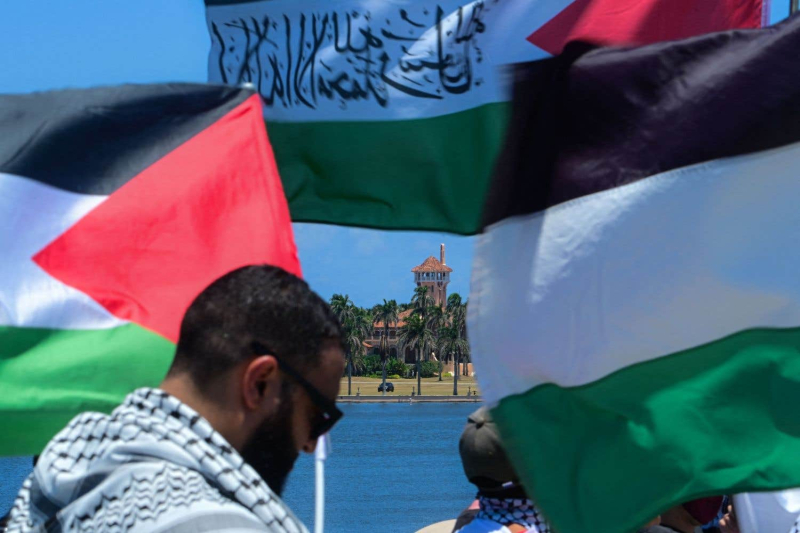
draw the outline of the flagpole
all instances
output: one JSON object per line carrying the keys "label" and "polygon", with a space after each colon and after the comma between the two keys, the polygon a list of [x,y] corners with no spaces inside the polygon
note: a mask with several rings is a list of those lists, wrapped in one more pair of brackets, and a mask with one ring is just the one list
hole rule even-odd
{"label": "flagpole", "polygon": [[315,497],[315,512],[314,533],[323,533],[324,529],[324,460],[317,458],[315,461],[316,484]]}
{"label": "flagpole", "polygon": [[330,438],[328,434],[324,434],[318,438],[315,454],[315,510],[314,533],[323,533],[324,529],[325,488],[324,473],[324,463],[330,451]]}

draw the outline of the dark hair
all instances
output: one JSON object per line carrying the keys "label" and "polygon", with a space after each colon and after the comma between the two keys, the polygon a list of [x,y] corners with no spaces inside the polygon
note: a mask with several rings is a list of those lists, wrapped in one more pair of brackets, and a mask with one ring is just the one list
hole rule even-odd
{"label": "dark hair", "polygon": [[314,367],[318,363],[323,342],[331,340],[341,343],[342,335],[339,322],[326,302],[310,289],[306,282],[280,268],[267,265],[255,265],[240,268],[222,276],[200,293],[190,305],[183,319],[175,357],[169,375],[187,371],[198,386],[207,385],[217,377],[256,354],[255,345],[267,346],[274,354],[301,371]]}

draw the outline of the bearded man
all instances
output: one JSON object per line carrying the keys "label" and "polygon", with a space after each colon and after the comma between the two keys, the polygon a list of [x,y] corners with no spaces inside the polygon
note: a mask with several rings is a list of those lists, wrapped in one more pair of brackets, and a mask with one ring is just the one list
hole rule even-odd
{"label": "bearded man", "polygon": [[111,414],[83,413],[72,420],[45,448],[31,476],[25,482],[8,518],[8,531],[127,531],[146,532],[267,531],[301,533],[307,530],[278,496],[300,452],[313,452],[318,437],[330,430],[342,414],[335,405],[344,364],[340,325],[326,303],[300,279],[274,266],[245,266],[216,280],[195,299],[183,318],[175,359],[159,389],[142,388],[133,392]]}

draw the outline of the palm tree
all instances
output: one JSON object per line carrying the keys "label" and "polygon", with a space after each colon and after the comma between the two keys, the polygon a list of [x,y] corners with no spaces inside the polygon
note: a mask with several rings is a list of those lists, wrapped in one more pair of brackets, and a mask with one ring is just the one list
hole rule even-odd
{"label": "palm tree", "polygon": [[386,364],[388,357],[388,340],[385,332],[382,332],[379,347],[379,351],[382,364],[382,388],[381,386],[382,395],[385,396],[387,391],[386,390]]}
{"label": "palm tree", "polygon": [[331,298],[330,303],[330,307],[339,320],[340,324],[344,324],[346,320],[352,317],[355,309],[354,303],[350,300],[348,295],[334,294]]}
{"label": "palm tree", "polygon": [[364,341],[371,336],[373,325],[372,313],[368,310],[354,306],[353,315],[348,323],[347,330],[347,334],[349,339],[348,344],[350,348],[350,369],[348,375],[348,394],[351,394],[351,378],[353,366],[353,358],[356,356],[364,357],[366,351]]}
{"label": "palm tree", "polygon": [[[432,334],[434,340],[433,345],[437,347],[438,351],[438,341],[440,329],[447,325],[448,321],[448,317],[444,310],[436,304],[427,309],[427,322]],[[439,351],[439,355],[438,359],[439,363],[439,374],[438,381],[442,381],[443,362],[442,357],[443,352]]]}
{"label": "palm tree", "polygon": [[455,340],[453,345],[454,367],[454,395],[457,395],[458,378],[462,371],[459,364],[462,356],[469,354],[469,346],[466,333],[466,316],[467,304],[462,302],[461,296],[457,293],[453,293],[448,297],[447,306],[447,312],[451,328],[457,337],[457,343]]}
{"label": "palm tree", "polygon": [[333,294],[330,304],[332,310],[341,323],[343,335],[342,342],[346,351],[348,382],[348,395],[352,395],[352,374],[355,358],[363,355],[364,349],[364,341],[369,335],[372,329],[372,318],[368,311],[355,306],[348,295]]}
{"label": "palm tree", "polygon": [[[427,326],[430,310],[435,306],[434,299],[429,294],[429,290],[427,286],[419,286],[415,288],[411,303],[412,303],[412,313],[421,317]],[[427,348],[427,346],[423,348],[423,354],[425,361],[429,360]]]}
{"label": "palm tree", "polygon": [[467,341],[461,337],[457,326],[450,325],[442,328],[440,336],[437,343],[437,348],[441,354],[452,354],[455,362],[454,367],[454,383],[453,396],[459,395],[457,389],[459,369],[458,366],[458,354],[463,351],[468,350]]}
{"label": "palm tree", "polygon": [[351,384],[352,374],[354,362],[354,358],[360,351],[360,339],[354,326],[354,318],[348,318],[342,325],[343,337],[344,335],[343,342],[346,352],[347,371],[348,383],[348,395],[352,395]]}
{"label": "palm tree", "polygon": [[351,395],[352,357],[350,348],[352,339],[348,339],[349,336],[346,327],[347,322],[352,320],[354,303],[349,299],[349,295],[334,294],[329,302],[331,309],[336,316],[342,328],[342,333],[344,337],[342,343],[346,351],[345,356],[346,356],[348,376],[348,395]]}
{"label": "palm tree", "polygon": [[428,309],[434,305],[434,299],[429,294],[429,288],[426,286],[419,286],[414,289],[414,294],[411,301],[411,308],[415,314],[421,314],[424,319]]}
{"label": "palm tree", "polygon": [[400,307],[395,300],[388,300],[384,299],[382,304],[378,304],[373,307],[373,316],[376,323],[382,322],[385,335],[386,335],[388,339],[388,335],[390,324],[395,324],[399,321]]}
{"label": "palm tree", "polygon": [[466,316],[467,316],[468,305],[469,301],[466,301],[463,306],[463,319],[461,323],[461,335],[463,339],[467,341],[466,346],[466,350],[461,353],[463,360],[462,362],[463,366],[463,375],[468,377],[468,364],[471,363],[471,349],[470,345],[468,341],[467,324]]}
{"label": "palm tree", "polygon": [[399,319],[399,309],[396,301],[383,299],[383,304],[376,305],[373,309],[373,319],[375,323],[383,322],[383,332],[380,345],[380,354],[382,366],[382,384],[383,396],[386,392],[386,365],[388,358],[388,347],[389,325],[391,323],[396,325]]}
{"label": "palm tree", "polygon": [[[462,363],[463,371],[462,376],[469,376],[468,366],[471,362],[471,348],[467,342],[467,350],[460,354]],[[467,339],[466,335],[464,338]]]}
{"label": "palm tree", "polygon": [[406,320],[405,324],[400,328],[399,343],[401,350],[409,347],[415,350],[415,358],[417,378],[417,393],[421,395],[420,354],[424,349],[432,344],[432,334],[426,323],[419,314],[411,314]]}

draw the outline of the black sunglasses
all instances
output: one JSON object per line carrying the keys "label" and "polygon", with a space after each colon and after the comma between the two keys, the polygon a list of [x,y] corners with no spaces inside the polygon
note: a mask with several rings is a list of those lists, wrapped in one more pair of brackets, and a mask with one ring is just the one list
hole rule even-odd
{"label": "black sunglasses", "polygon": [[312,402],[319,410],[321,415],[317,421],[312,425],[311,432],[311,439],[317,439],[322,435],[329,432],[332,428],[345,414],[336,406],[335,401],[330,400],[323,395],[317,388],[308,381],[296,370],[279,357],[272,350],[257,342],[253,342],[253,349],[256,354],[263,355],[270,355],[274,357],[278,363],[279,367],[295,381],[305,390]]}

